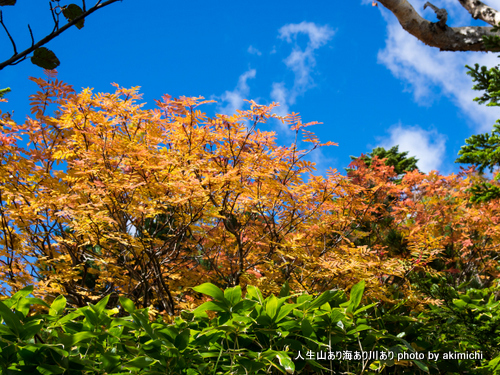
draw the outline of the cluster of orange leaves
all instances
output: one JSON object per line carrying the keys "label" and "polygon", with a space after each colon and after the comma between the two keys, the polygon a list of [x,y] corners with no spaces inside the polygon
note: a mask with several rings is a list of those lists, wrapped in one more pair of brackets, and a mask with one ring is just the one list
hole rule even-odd
{"label": "cluster of orange leaves", "polygon": [[[0,268],[3,296],[33,283],[37,294],[50,299],[63,292],[73,306],[80,306],[109,294],[127,296],[139,304],[171,314],[200,304],[203,298],[190,288],[208,281],[223,287],[253,284],[266,293],[277,293],[286,280],[294,291],[320,292],[332,288],[347,288],[364,278],[368,297],[391,302],[395,287],[414,307],[426,302],[412,288],[407,275],[417,271],[453,273],[457,279],[478,276],[486,283],[498,277],[498,203],[470,206],[467,191],[476,177],[472,170],[448,176],[410,172],[397,184],[393,170],[377,159],[370,168],[358,160],[347,177],[331,169],[325,177],[314,175],[314,164],[305,158],[314,149],[335,144],[320,142],[295,113],[281,118],[271,112],[277,104],[259,105],[250,100],[250,109],[231,116],[219,115],[209,119],[198,107],[208,102],[198,98],[164,96],[155,109],[143,110],[137,88],[119,88],[112,94],[95,94],[88,88],[77,94],[70,86],[57,80],[33,79],[41,90],[31,97],[32,115],[23,125],[14,123],[7,112],[0,116]],[[275,133],[258,130],[270,119],[283,122],[296,132],[296,142],[287,147],[275,144]],[[402,237],[400,252],[390,251],[383,237],[391,230]],[[306,141],[312,146],[307,150],[300,150],[297,143]],[[437,271],[436,262],[445,265]]]}

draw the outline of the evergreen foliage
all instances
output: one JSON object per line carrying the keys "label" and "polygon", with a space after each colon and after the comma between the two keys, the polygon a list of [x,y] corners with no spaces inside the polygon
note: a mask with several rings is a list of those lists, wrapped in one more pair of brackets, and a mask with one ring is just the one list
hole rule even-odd
{"label": "evergreen foliage", "polygon": [[[398,177],[393,179],[396,181],[400,181],[402,176],[406,173],[411,171],[418,170],[417,164],[418,160],[414,157],[408,157],[408,152],[399,152],[399,146],[395,146],[387,150],[382,147],[376,147],[371,152],[366,155],[361,155],[359,158],[370,168],[373,164],[374,158],[376,157],[380,160],[384,160],[384,164],[388,166],[392,166]],[[357,160],[359,157],[350,156],[351,160]],[[352,170],[348,168],[348,172]]]}
{"label": "evergreen foliage", "polygon": [[[474,135],[465,140],[466,143],[459,152],[459,156],[456,160],[457,163],[471,164],[477,167],[480,175],[486,170],[493,171],[496,167],[500,166],[500,121],[496,122],[491,133],[487,133]],[[473,90],[483,91],[482,95],[473,99],[480,104],[485,104],[488,106],[500,106],[500,71],[499,66],[495,66],[489,69],[484,66],[480,67],[478,63],[474,67],[466,66],[469,70],[467,74],[471,76],[473,81],[477,83],[473,86]],[[471,190],[471,202],[485,202],[500,197],[500,187],[497,182],[500,176],[496,175],[492,182],[483,181],[475,185]],[[487,38],[488,45],[500,47],[500,37],[496,36]],[[498,31],[498,27],[496,27],[494,31]]]}

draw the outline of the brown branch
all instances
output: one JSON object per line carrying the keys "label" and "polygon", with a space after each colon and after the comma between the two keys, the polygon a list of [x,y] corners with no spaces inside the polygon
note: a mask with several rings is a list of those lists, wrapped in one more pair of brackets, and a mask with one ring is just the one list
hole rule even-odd
{"label": "brown branch", "polygon": [[97,10],[116,2],[120,0],[109,0],[101,4],[100,0],[96,5],[72,20],[62,27],[51,33],[29,48],[24,51],[20,53],[16,53],[9,59],[1,63],[0,64],[0,70],[4,69],[6,66],[13,65],[16,61],[21,59],[25,59],[27,55],[50,41],[69,28],[85,18]]}
{"label": "brown branch", "polygon": [[463,7],[471,14],[472,18],[481,20],[493,26],[499,25],[500,21],[500,12],[486,5],[482,2],[478,0],[458,0]]}
{"label": "brown branch", "polygon": [[16,45],[6,26],[3,21],[3,14],[1,10],[0,12],[0,23],[3,27],[7,34],[13,46],[14,52],[14,54],[17,54],[17,50]]}
{"label": "brown branch", "polygon": [[[403,29],[427,45],[438,48],[443,51],[490,51],[484,46],[483,39],[484,36],[488,36],[497,35],[491,32],[492,27],[477,27],[473,26],[461,27],[454,27],[442,26],[424,19],[413,7],[408,0],[379,0],[380,3],[394,14],[400,23]],[[471,9],[478,0],[459,0],[462,5],[470,3]]]}

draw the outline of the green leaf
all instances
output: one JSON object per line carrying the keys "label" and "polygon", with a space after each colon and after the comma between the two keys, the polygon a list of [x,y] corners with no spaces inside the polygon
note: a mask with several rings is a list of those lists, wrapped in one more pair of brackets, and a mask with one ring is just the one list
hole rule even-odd
{"label": "green leaf", "polygon": [[461,309],[465,308],[468,304],[461,299],[453,299],[453,304],[455,305]]}
{"label": "green leaf", "polygon": [[336,323],[346,317],[344,311],[338,308],[334,308],[330,313],[330,314],[329,318],[331,323]]}
{"label": "green leaf", "polygon": [[323,293],[318,297],[314,300],[311,303],[307,309],[307,310],[311,309],[315,309],[320,307],[326,303],[330,302],[336,296],[337,292],[332,290],[330,290]]}
{"label": "green leaf", "polygon": [[[61,9],[63,9],[63,14],[69,22],[83,14],[83,11],[78,5],[74,4],[70,4],[67,6],[65,6]],[[84,19],[83,19],[79,21],[74,25],[79,29],[82,29],[84,26]]]}
{"label": "green leaf", "polygon": [[373,327],[364,324],[360,324],[354,329],[347,332],[347,336],[348,335],[358,332],[366,330],[373,329]]}
{"label": "green leaf", "polygon": [[91,308],[99,315],[103,312],[105,308],[108,303],[110,296],[111,295],[108,295],[103,298],[94,306],[95,305],[90,305]]}
{"label": "green leaf", "polygon": [[203,284],[193,288],[196,292],[202,293],[208,295],[216,300],[220,302],[228,303],[227,299],[224,296],[224,292],[219,288],[213,284],[211,283],[205,283]]}
{"label": "green leaf", "polygon": [[17,303],[15,307],[16,311],[22,312],[21,313],[25,316],[23,317],[27,317],[29,313],[30,305],[29,301],[25,298],[21,298]]}
{"label": "green leaf", "polygon": [[105,370],[109,373],[111,372],[120,364],[121,360],[121,356],[119,355],[113,355],[108,353],[105,353],[101,354],[101,359]]}
{"label": "green leaf", "polygon": [[220,302],[214,301],[209,301],[204,303],[194,310],[193,313],[197,316],[203,316],[205,313],[205,311],[212,311],[229,312],[229,308],[227,306]]}
{"label": "green leaf", "polygon": [[261,304],[263,304],[264,300],[262,294],[258,288],[254,286],[250,285],[248,285],[247,288],[247,295],[249,295],[251,299],[253,299],[257,301]]}
{"label": "green leaf", "polygon": [[50,307],[49,313],[51,316],[60,315],[62,315],[61,314],[65,308],[67,303],[66,299],[63,295],[59,295],[52,303]]}
{"label": "green leaf", "polygon": [[81,310],[87,321],[95,327],[96,326],[99,324],[99,320],[97,314],[95,314],[88,306],[86,307],[81,309]]}
{"label": "green leaf", "polygon": [[149,322],[149,318],[147,314],[144,310],[136,310],[132,315],[135,321],[138,321],[141,326],[152,339],[156,339],[158,337],[157,336],[152,328],[151,324]]}
{"label": "green leaf", "polygon": [[18,317],[2,302],[0,302],[0,315],[3,319],[5,323],[13,332],[17,337],[19,337],[22,327],[21,323]]}
{"label": "green leaf", "polygon": [[16,0],[0,0],[0,6],[11,6],[16,4]]}
{"label": "green leaf", "polygon": [[354,285],[351,290],[350,296],[349,305],[347,309],[347,313],[351,313],[356,310],[360,303],[362,298],[365,286],[365,282],[366,281],[362,280],[361,281]]}
{"label": "green leaf", "polygon": [[311,301],[314,298],[310,295],[306,294],[301,294],[297,299],[297,304],[301,304],[305,302]]}
{"label": "green leaf", "polygon": [[50,307],[46,302],[39,298],[36,298],[29,297],[25,298],[27,302],[28,302],[32,305],[36,305],[35,304],[44,306],[48,308]]}
{"label": "green leaf", "polygon": [[157,361],[145,356],[141,356],[137,358],[128,362],[123,366],[126,368],[131,368],[129,367],[136,368],[144,368],[148,367],[152,365]]}
{"label": "green leaf", "polygon": [[378,303],[373,303],[365,306],[358,309],[354,312],[354,315],[356,315],[368,309],[377,305],[379,303],[377,302]]}
{"label": "green leaf", "polygon": [[316,336],[315,335],[315,333],[310,321],[308,320],[310,319],[304,319],[301,324],[301,329],[304,336],[308,338]]}
{"label": "green leaf", "polygon": [[31,60],[33,64],[48,70],[52,70],[56,68],[56,67],[60,65],[60,61],[53,52],[45,47],[40,47],[35,50]]}
{"label": "green leaf", "polygon": [[266,299],[266,303],[265,308],[266,314],[273,320],[276,315],[278,307],[278,299],[273,295],[272,295]]}
{"label": "green leaf", "polygon": [[62,343],[65,349],[70,350],[72,346],[80,342],[96,337],[96,335],[91,332],[85,331],[83,332],[79,332],[75,334],[71,335],[66,335],[62,333],[59,333],[60,342]]}
{"label": "green leaf", "polygon": [[285,281],[285,282],[282,287],[279,294],[279,297],[286,297],[290,295],[290,290],[288,281]]}
{"label": "green leaf", "polygon": [[421,370],[426,372],[429,373],[429,369],[427,365],[426,365],[422,362],[418,360],[412,360]]}
{"label": "green leaf", "polygon": [[16,302],[20,299],[26,297],[33,292],[33,285],[30,285],[23,288],[17,292],[10,298],[11,300]]}
{"label": "green leaf", "polygon": [[130,314],[132,314],[135,310],[135,306],[133,302],[129,299],[121,296],[120,298],[119,296],[120,305]]}
{"label": "green leaf", "polygon": [[241,288],[238,284],[237,286],[231,288],[227,288],[224,292],[224,296],[229,302],[231,306],[235,306],[238,302],[240,302],[242,297]]}
{"label": "green leaf", "polygon": [[244,311],[249,311],[254,307],[257,302],[257,301],[245,299],[237,303],[232,309],[233,313],[234,312],[240,313]]}
{"label": "green leaf", "polygon": [[22,359],[26,361],[35,363],[36,362],[37,354],[39,348],[33,345],[27,345],[27,346],[20,348],[19,349],[19,355]]}
{"label": "green leaf", "polygon": [[5,94],[10,93],[8,92],[12,92],[11,91],[10,87],[6,87],[8,88],[0,89],[0,98],[3,98]]}
{"label": "green leaf", "polygon": [[20,338],[22,340],[30,340],[44,328],[44,324],[39,320],[34,320],[27,323],[23,326],[23,330],[21,335]]}
{"label": "green leaf", "polygon": [[125,326],[135,330],[139,328],[139,325],[135,322],[128,319],[122,318],[117,318],[113,319],[110,325],[110,328],[118,326]]}
{"label": "green leaf", "polygon": [[65,323],[78,317],[82,315],[83,315],[81,309],[79,309],[66,315],[62,317],[54,323],[57,324],[55,325],[61,326],[65,324]]}
{"label": "green leaf", "polygon": [[276,353],[276,357],[278,358],[280,365],[284,368],[287,373],[292,374],[295,372],[295,367],[293,362],[286,352],[281,351]]}
{"label": "green leaf", "polygon": [[37,366],[37,369],[40,373],[44,375],[59,374],[63,374],[65,371],[65,369],[59,366],[44,364]]}
{"label": "green leaf", "polygon": [[275,323],[277,323],[287,316],[289,315],[290,311],[291,311],[298,306],[294,304],[286,304],[280,308],[277,316],[275,320]]}
{"label": "green leaf", "polygon": [[180,351],[182,351],[188,346],[190,337],[190,330],[186,329],[178,335],[176,337],[174,343],[175,347]]}

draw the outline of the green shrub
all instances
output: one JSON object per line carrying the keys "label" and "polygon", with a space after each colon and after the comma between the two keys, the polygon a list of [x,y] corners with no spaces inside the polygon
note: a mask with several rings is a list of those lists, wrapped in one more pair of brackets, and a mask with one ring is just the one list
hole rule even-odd
{"label": "green shrub", "polygon": [[[165,324],[160,318],[151,322],[148,309],[136,309],[131,300],[120,298],[122,313],[117,309],[106,309],[109,296],[96,304],[77,309],[67,309],[65,297],[59,296],[50,306],[40,299],[29,297],[33,287],[26,288],[0,303],[0,366],[2,374],[209,374],[266,374],[274,373],[415,374],[422,373],[453,374],[454,368],[445,369],[448,363],[414,359],[397,361],[397,355],[417,355],[419,350],[432,351],[446,347],[446,342],[436,341],[432,331],[430,311],[415,317],[385,310],[376,303],[361,304],[364,287],[363,280],[352,288],[348,299],[343,291],[328,291],[316,297],[306,294],[289,296],[288,285],[284,285],[279,296],[271,296],[265,299],[257,288],[249,286],[244,297],[239,286],[223,291],[209,282],[193,289],[213,298],[193,311],[183,311],[173,324]],[[493,373],[499,358],[479,363],[468,369],[470,373]],[[498,305],[490,298],[481,312],[497,317]],[[31,305],[40,304],[49,310],[46,314],[30,314]],[[379,358],[367,359],[368,352],[379,352]],[[354,357],[350,360],[338,360],[350,353]],[[389,358],[383,358],[381,353],[389,353]],[[461,361],[468,366],[475,361]],[[456,302],[459,309],[468,307]],[[482,306],[476,300],[473,306]],[[472,350],[476,346],[465,346]]]}

